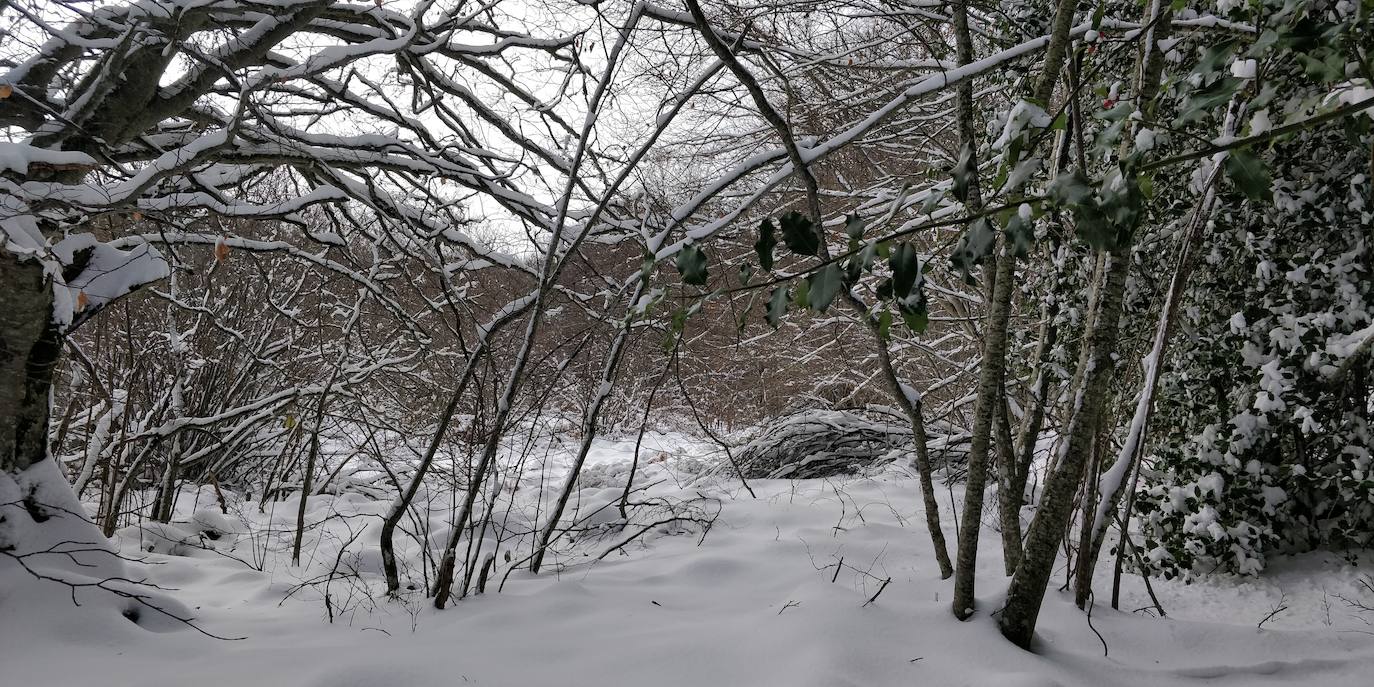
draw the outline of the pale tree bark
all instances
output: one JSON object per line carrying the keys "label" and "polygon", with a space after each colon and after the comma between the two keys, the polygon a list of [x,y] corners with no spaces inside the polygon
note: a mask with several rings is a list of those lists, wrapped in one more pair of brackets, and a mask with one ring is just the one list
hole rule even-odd
{"label": "pale tree bark", "polygon": [[1084,381],[1075,398],[1067,431],[1056,466],[1046,482],[1036,515],[1028,529],[1022,559],[1012,579],[1007,602],[998,620],[1004,635],[1023,648],[1028,648],[1040,607],[1068,521],[1072,514],[1075,497],[1094,438],[1096,412],[1106,400],[1112,369],[1121,306],[1129,264],[1129,246],[1110,253],[1105,285],[1101,292],[1099,315],[1085,340],[1091,352],[1086,365]]}
{"label": "pale tree bark", "polygon": [[[987,474],[987,464],[994,419],[1005,374],[1007,331],[1013,291],[1014,259],[1010,246],[1004,240],[992,268],[993,289],[984,339],[969,458],[952,609],[955,616],[962,620],[971,616],[974,611],[977,553]],[[1075,5],[1071,0],[1060,0],[1041,71],[1031,90],[1031,95],[1042,105],[1048,103],[1065,60]],[[956,37],[961,61],[971,60],[971,42],[967,25],[967,0],[962,0],[953,4]],[[963,145],[973,144],[971,90],[966,94],[961,89],[956,108]],[[976,155],[973,160],[974,179],[970,181],[970,203],[978,202]],[[965,152],[971,156],[976,147]]]}
{"label": "pale tree bark", "polygon": [[1004,387],[1000,392],[1000,405],[996,418],[996,436],[999,522],[1003,547],[1005,573],[1009,576],[1013,573],[1020,554],[1021,541],[1020,510],[1022,503],[1022,493],[1014,488],[1019,472],[1017,462],[1018,453],[1013,440],[1010,418],[1010,407]]}
{"label": "pale tree bark", "polygon": [[[986,324],[966,481],[962,525],[958,535],[957,560],[953,606],[954,615],[962,620],[970,616],[974,609],[977,552],[993,420],[1005,365],[1006,332],[1014,262],[1003,244],[985,271],[990,287],[984,291],[991,297]],[[967,80],[958,85],[956,96],[956,119],[962,156],[967,156],[967,195],[965,205],[970,212],[977,212],[982,206],[976,151],[978,147],[975,130],[972,83]],[[953,5],[953,18],[958,62],[962,66],[973,61],[972,42],[968,24],[968,0],[958,0]]]}

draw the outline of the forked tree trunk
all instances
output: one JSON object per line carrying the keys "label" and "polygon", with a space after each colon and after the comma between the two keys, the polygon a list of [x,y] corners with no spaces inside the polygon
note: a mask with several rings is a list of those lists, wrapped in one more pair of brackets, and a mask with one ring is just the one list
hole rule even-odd
{"label": "forked tree trunk", "polygon": [[1040,608],[1073,507],[1075,498],[1095,436],[1097,412],[1105,402],[1111,377],[1123,296],[1130,265],[1128,245],[1110,255],[1096,320],[1087,336],[1089,355],[1085,366],[1083,383],[1073,404],[1066,439],[1053,472],[1047,479],[1036,515],[1028,529],[1021,562],[1013,577],[999,621],[1003,634],[1021,648],[1029,648]]}
{"label": "forked tree trunk", "polygon": [[[972,614],[975,589],[978,532],[983,502],[982,490],[986,481],[986,465],[994,412],[1005,369],[1006,332],[1014,270],[1014,257],[1004,245],[995,262],[996,282],[984,342],[965,497],[964,524],[960,537],[952,611],[959,619],[966,619]],[[1030,88],[1030,97],[1043,106],[1048,104],[1066,59],[1076,3],[1071,0],[1058,0],[1041,70]],[[966,23],[967,0],[962,0],[954,5],[956,36],[967,33],[967,27],[960,31],[961,18]]]}

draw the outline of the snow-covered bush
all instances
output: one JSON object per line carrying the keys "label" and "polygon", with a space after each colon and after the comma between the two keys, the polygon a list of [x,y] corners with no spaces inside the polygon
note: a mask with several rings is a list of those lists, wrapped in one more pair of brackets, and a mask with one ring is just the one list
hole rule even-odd
{"label": "snow-covered bush", "polygon": [[[1267,552],[1321,547],[1356,548],[1368,546],[1374,536],[1374,475],[1371,471],[1371,394],[1369,348],[1374,332],[1374,277],[1369,233],[1348,230],[1374,222],[1369,202],[1368,151],[1352,146],[1339,134],[1305,137],[1273,152],[1274,205],[1260,212],[1235,198],[1225,205],[1212,230],[1211,249],[1196,273],[1177,348],[1159,400],[1161,435],[1146,468],[1138,502],[1151,570],[1169,576],[1220,569],[1249,574],[1262,570]],[[1324,151],[1321,155],[1299,154],[1298,147]]]}

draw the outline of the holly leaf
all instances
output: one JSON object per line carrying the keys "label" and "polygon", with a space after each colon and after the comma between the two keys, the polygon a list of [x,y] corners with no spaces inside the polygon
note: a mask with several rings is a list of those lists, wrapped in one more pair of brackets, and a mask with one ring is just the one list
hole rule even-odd
{"label": "holly leaf", "polygon": [[1050,185],[1048,190],[1051,199],[1057,204],[1063,206],[1072,206],[1083,202],[1093,195],[1094,190],[1083,173],[1079,169],[1072,172],[1060,174]]}
{"label": "holly leaf", "polygon": [[706,254],[694,244],[688,244],[679,251],[676,257],[676,267],[682,277],[683,282],[691,285],[704,286],[707,281],[708,270]]}
{"label": "holly leaf", "polygon": [[915,249],[907,242],[895,245],[890,254],[889,263],[893,273],[893,297],[897,299],[906,298],[911,292],[921,274],[919,262]]}
{"label": "holly leaf", "polygon": [[753,246],[758,256],[760,266],[766,271],[771,271],[774,263],[773,250],[777,243],[774,237],[774,226],[771,219],[765,219],[758,225],[759,237]]}
{"label": "holly leaf", "polygon": [[1175,126],[1180,126],[1200,120],[1208,114],[1215,111],[1227,102],[1232,96],[1245,82],[1241,79],[1233,77],[1227,77],[1218,80],[1211,84],[1198,89],[1189,94],[1180,108],[1180,113],[1175,122]]}
{"label": "holly leaf", "polygon": [[1230,153],[1225,162],[1225,171],[1237,188],[1250,199],[1254,201],[1268,201],[1272,194],[1272,181],[1262,162],[1247,150],[1238,148]]}
{"label": "holly leaf", "polygon": [[856,214],[852,214],[847,217],[844,229],[845,233],[852,239],[858,240],[862,238],[865,227],[865,222]]}
{"label": "holly leaf", "polygon": [[961,202],[967,202],[971,185],[975,177],[976,172],[973,161],[973,149],[969,146],[965,146],[962,150],[958,161],[952,171],[952,192],[955,198]]}
{"label": "holly leaf", "polygon": [[1004,231],[1009,243],[1012,247],[1014,255],[1019,258],[1023,258],[1029,255],[1034,239],[1033,223],[1023,219],[1019,212],[1013,212],[1007,221]]}
{"label": "holly leaf", "polygon": [[784,242],[788,249],[797,254],[808,256],[816,256],[819,252],[819,237],[812,224],[811,220],[804,215],[795,211],[790,211],[780,218],[781,229]]}
{"label": "holly leaf", "polygon": [[829,307],[843,287],[843,273],[838,264],[832,262],[821,270],[808,277],[809,306],[813,309],[822,313]]}
{"label": "holly leaf", "polygon": [[995,232],[986,218],[979,218],[970,224],[953,251],[950,258],[953,265],[964,273],[966,282],[969,278],[969,272],[991,252],[995,239]]}
{"label": "holly leaf", "polygon": [[929,318],[928,311],[923,301],[917,308],[902,308],[902,315],[904,323],[917,334],[922,333],[927,329],[929,322]]}
{"label": "holly leaf", "polygon": [[789,299],[787,289],[784,285],[773,290],[766,308],[765,319],[775,329],[779,327],[781,320],[785,313]]}

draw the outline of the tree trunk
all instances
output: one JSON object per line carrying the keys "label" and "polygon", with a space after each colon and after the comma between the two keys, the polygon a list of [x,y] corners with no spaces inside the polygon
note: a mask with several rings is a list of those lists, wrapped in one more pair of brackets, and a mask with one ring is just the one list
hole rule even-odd
{"label": "tree trunk", "polygon": [[[992,297],[986,325],[967,474],[962,528],[958,534],[957,563],[952,609],[955,616],[962,620],[970,616],[974,609],[975,571],[989,449],[994,415],[1005,366],[1006,334],[1014,259],[1004,244],[984,270],[991,287],[988,292]],[[972,83],[966,80],[957,87],[956,117],[962,154],[968,156],[968,181],[965,205],[972,212],[978,211],[982,204],[978,177],[977,144],[973,108]],[[957,0],[952,7],[958,60],[961,65],[973,62],[972,45],[967,16],[968,0]]]}
{"label": "tree trunk", "polygon": [[996,420],[997,429],[996,446],[998,462],[998,495],[999,521],[1002,537],[1005,575],[1009,576],[1013,574],[1020,557],[1021,543],[1020,508],[1022,504],[1024,487],[1017,491],[1016,484],[1020,472],[1017,465],[1017,452],[1013,443],[1010,421],[1010,408],[1003,388]]}
{"label": "tree trunk", "polygon": [[50,392],[61,348],[61,336],[51,317],[53,295],[42,267],[35,261],[18,259],[0,246],[0,470],[12,473],[22,471],[48,457],[47,443],[50,420]]}
{"label": "tree trunk", "polygon": [[1126,280],[1129,270],[1129,245],[1110,254],[1097,315],[1085,341],[1090,353],[1085,365],[1083,383],[1076,396],[1067,432],[1056,467],[1047,480],[1039,508],[1028,530],[1022,560],[1012,579],[1006,604],[999,619],[1003,635],[1022,648],[1029,648],[1042,602],[1073,505],[1086,460],[1095,438],[1097,411],[1105,401],[1113,369],[1113,360]]}

